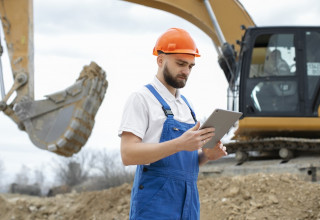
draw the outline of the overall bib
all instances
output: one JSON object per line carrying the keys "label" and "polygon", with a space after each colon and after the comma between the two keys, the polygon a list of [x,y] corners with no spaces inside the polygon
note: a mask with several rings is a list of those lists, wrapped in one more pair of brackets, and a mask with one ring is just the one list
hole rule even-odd
{"label": "overall bib", "polygon": [[[151,165],[138,165],[137,167],[131,195],[130,212],[130,220],[195,220],[200,219],[200,208],[199,197],[197,187],[197,179],[199,170],[198,159],[198,151],[182,151],[172,155],[150,164]],[[155,89],[150,84],[145,86],[152,92],[162,105],[167,118],[163,126],[160,142],[168,141],[176,138],[195,125],[181,122],[175,120],[173,115],[169,106]],[[185,98],[181,96],[188,106],[195,121],[196,121],[194,112]]]}

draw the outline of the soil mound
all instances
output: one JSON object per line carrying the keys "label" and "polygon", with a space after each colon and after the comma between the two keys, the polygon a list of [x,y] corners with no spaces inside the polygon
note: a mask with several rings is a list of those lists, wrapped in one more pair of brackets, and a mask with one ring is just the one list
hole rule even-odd
{"label": "soil mound", "polygon": [[[211,177],[200,177],[198,183],[201,206],[201,220],[230,220],[234,219],[238,220],[279,219],[320,219],[320,184],[302,181],[295,176],[290,174],[260,174],[262,173],[244,176],[224,177],[215,178]],[[70,193],[49,198],[18,195],[4,195],[0,196],[0,220],[75,220],[123,220],[128,219],[131,187],[131,184],[124,184],[120,186],[101,191],[77,193]]]}

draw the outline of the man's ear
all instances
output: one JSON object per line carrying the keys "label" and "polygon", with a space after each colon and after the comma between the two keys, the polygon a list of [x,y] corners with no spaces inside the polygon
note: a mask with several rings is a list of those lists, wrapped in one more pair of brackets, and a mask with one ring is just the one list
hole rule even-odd
{"label": "man's ear", "polygon": [[159,67],[162,67],[164,62],[164,54],[161,54],[157,56],[157,63]]}

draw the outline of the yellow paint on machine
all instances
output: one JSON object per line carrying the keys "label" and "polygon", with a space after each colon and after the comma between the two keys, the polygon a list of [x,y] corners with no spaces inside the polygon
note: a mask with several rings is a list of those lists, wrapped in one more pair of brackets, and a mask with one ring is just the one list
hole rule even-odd
{"label": "yellow paint on machine", "polygon": [[[190,22],[199,28],[207,34],[213,41],[217,45],[222,46],[218,39],[216,31],[209,14],[208,14],[203,0],[173,0],[124,0],[126,1],[166,11],[181,17]],[[242,5],[238,0],[209,0],[209,3],[211,6],[219,24],[222,32],[226,39],[226,41],[235,46],[235,50],[237,54],[240,54],[240,46],[235,42],[241,39],[245,31],[240,28],[242,24],[247,27],[254,26],[256,25],[248,13]]]}
{"label": "yellow paint on machine", "polygon": [[239,125],[238,129],[236,133],[240,135],[251,131],[256,133],[260,131],[274,131],[286,129],[292,131],[320,131],[320,117],[246,117],[239,121]]}

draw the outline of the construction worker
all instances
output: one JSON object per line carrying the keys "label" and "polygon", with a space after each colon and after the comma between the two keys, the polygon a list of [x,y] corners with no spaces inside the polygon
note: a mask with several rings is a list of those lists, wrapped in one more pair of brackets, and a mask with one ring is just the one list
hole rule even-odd
{"label": "construction worker", "polygon": [[197,181],[199,166],[210,160],[214,160],[227,155],[226,148],[220,142],[213,148],[202,148],[202,146],[214,136],[214,128],[208,128],[199,130],[200,124],[196,119],[195,113],[185,97],[181,95],[179,89],[184,87],[195,63],[195,58],[200,56],[197,48],[189,33],[182,29],[172,27],[159,37],[153,50],[153,54],[157,57],[158,71],[152,82],[131,95],[125,106],[119,132],[121,139],[121,156],[124,165],[137,165],[131,196],[130,211],[130,219],[162,219],[160,220],[171,219],[195,220],[200,218],[200,208]]}

